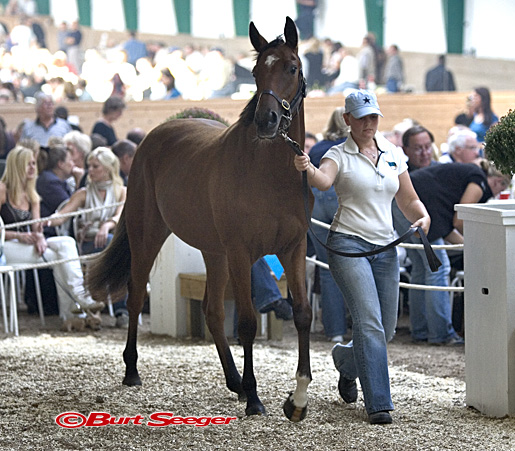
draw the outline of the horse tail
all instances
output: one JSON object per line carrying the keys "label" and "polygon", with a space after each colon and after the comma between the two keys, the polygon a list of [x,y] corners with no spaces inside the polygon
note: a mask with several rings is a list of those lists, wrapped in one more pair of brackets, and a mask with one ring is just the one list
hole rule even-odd
{"label": "horse tail", "polygon": [[126,225],[125,212],[125,207],[120,217],[113,239],[106,249],[88,266],[86,285],[94,300],[106,302],[109,294],[113,300],[117,300],[125,296],[130,276],[131,262],[131,253]]}

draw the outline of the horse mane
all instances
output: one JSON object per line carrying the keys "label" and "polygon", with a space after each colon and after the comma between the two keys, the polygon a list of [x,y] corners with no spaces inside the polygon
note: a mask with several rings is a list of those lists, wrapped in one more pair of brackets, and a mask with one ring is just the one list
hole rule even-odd
{"label": "horse mane", "polygon": [[253,122],[256,109],[258,101],[258,97],[256,93],[250,100],[240,114],[240,120],[244,126],[248,126],[252,124]]}
{"label": "horse mane", "polygon": [[[243,110],[240,114],[240,119],[243,125],[247,126],[251,125],[254,119],[255,111],[257,106],[258,100],[257,95],[254,95],[247,104]],[[271,48],[274,48],[285,44],[285,41],[282,35],[281,35],[276,38],[267,44],[258,52],[256,51],[255,53],[256,67],[259,62],[259,59],[263,52]],[[255,66],[252,72],[254,73]]]}

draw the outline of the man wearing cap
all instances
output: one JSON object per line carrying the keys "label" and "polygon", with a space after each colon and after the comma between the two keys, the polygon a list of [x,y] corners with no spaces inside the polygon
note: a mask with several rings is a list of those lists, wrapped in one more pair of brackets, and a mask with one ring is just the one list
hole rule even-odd
{"label": "man wearing cap", "polygon": [[[430,225],[429,215],[413,188],[402,151],[378,133],[379,116],[382,116],[375,94],[365,90],[354,90],[346,97],[344,119],[351,131],[346,141],[329,149],[322,159],[319,168],[311,164],[308,155],[295,156],[296,170],[306,171],[310,185],[324,191],[334,185],[338,197],[339,207],[331,226],[327,241],[328,246],[339,251],[355,253],[372,251],[393,241],[394,237],[391,208],[392,200],[396,199],[402,211],[415,227],[420,226],[426,233]],[[396,250],[391,249],[371,257],[350,258],[328,252],[328,261],[331,272],[340,289],[349,308],[353,320],[352,341],[346,344],[336,344],[332,351],[333,361],[340,374],[338,385],[339,392],[345,403],[356,402],[358,393],[355,379],[359,377],[370,424],[385,424],[393,422],[390,413],[394,408],[391,398],[386,345],[393,337],[397,320],[397,312],[399,281],[399,265]]]}

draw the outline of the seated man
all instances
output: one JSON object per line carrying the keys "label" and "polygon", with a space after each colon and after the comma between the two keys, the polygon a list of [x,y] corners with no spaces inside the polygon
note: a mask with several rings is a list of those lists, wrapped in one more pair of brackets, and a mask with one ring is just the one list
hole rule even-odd
{"label": "seated man", "polygon": [[120,165],[120,175],[124,181],[124,185],[127,186],[128,178],[129,174],[137,147],[135,143],[127,139],[117,141],[112,147],[112,152],[118,157]]}
{"label": "seated man", "polygon": [[[260,258],[251,268],[251,294],[253,303],[256,310],[260,313],[267,313],[274,310],[276,318],[284,320],[291,320],[293,316],[292,308],[288,300],[283,298],[277,284],[271,274],[270,268],[264,258]],[[238,323],[237,311],[235,309],[234,314],[234,338],[238,337],[237,329]]]}
{"label": "seated man", "polygon": [[271,274],[270,268],[264,258],[260,258],[251,268],[251,290],[253,302],[256,309],[261,313],[267,313],[273,310],[278,319],[289,320],[293,319],[293,312],[290,303],[285,299],[283,299],[277,284]]}
{"label": "seated man", "polygon": [[[67,180],[72,174],[74,167],[71,150],[63,146],[59,145],[49,149],[48,154],[47,169],[42,172],[37,179],[36,188],[38,193],[41,197],[41,217],[47,217],[55,213],[59,205],[64,201],[70,198],[72,193],[68,184]],[[45,236],[49,237],[57,235],[55,227],[44,227]]]}
{"label": "seated man", "polygon": [[439,160],[440,163],[474,163],[480,156],[480,145],[477,140],[477,134],[469,129],[462,129],[450,135],[447,141],[448,147],[448,153],[443,155]]}

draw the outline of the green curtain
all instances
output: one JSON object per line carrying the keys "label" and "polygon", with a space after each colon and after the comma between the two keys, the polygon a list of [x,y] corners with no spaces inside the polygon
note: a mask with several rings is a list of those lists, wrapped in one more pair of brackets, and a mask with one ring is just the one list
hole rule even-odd
{"label": "green curtain", "polygon": [[373,32],[376,37],[376,42],[379,47],[383,47],[384,39],[384,0],[365,0],[365,9],[367,24],[367,28],[368,32]]}
{"label": "green curtain", "polygon": [[171,0],[175,2],[174,3],[178,29],[179,33],[187,34],[191,34],[191,0]]}
{"label": "green curtain", "polygon": [[36,0],[38,14],[45,15],[50,15],[50,1],[48,0]]}
{"label": "green curtain", "polygon": [[447,46],[447,53],[458,54],[463,54],[464,28],[465,0],[442,0],[443,13],[445,25]]}
{"label": "green curtain", "polygon": [[250,18],[250,0],[233,0],[233,8],[235,27],[236,36],[242,36],[244,37],[248,35],[248,30]]}
{"label": "green curtain", "polygon": [[138,0],[123,0],[124,13],[125,19],[125,26],[127,30],[138,31]]}
{"label": "green curtain", "polygon": [[79,17],[79,21],[80,25],[84,26],[91,27],[91,0],[77,0],[77,4]]}

